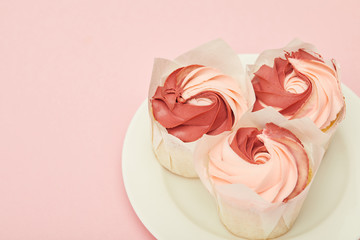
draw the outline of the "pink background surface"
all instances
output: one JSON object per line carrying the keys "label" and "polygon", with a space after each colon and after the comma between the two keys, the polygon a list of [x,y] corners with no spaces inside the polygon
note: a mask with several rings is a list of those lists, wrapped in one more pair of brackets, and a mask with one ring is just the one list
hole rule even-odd
{"label": "pink background surface", "polygon": [[164,1],[80,1],[45,1],[34,0],[30,1],[0,1],[0,221],[0,239],[102,239],[154,239],[134,213],[123,186],[121,170],[121,154],[123,141],[127,127],[133,115],[146,96],[154,57],[173,58],[185,51],[213,39],[221,37],[240,53],[257,53],[267,48],[281,47],[296,36],[316,45],[324,56],[336,58],[342,67],[342,81],[360,96],[360,30],[359,1],[300,1],[291,3],[287,0],[258,2],[254,1]]}

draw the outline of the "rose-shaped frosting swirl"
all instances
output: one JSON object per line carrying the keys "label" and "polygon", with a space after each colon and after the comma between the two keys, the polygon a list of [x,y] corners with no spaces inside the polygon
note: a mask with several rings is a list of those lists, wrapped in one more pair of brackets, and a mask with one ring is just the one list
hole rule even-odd
{"label": "rose-shaped frosting swirl", "polygon": [[167,129],[168,133],[175,136],[184,142],[191,142],[201,138],[204,134],[215,135],[232,129],[238,121],[241,114],[248,109],[246,101],[242,95],[241,90],[236,80],[229,76],[223,74],[216,69],[199,65],[191,65],[179,68],[171,73],[167,78],[163,86],[159,86],[151,100],[154,118],[163,126]]}
{"label": "rose-shaped frosting swirl", "polygon": [[307,185],[309,174],[309,158],[300,140],[292,133],[288,130],[278,126],[273,123],[267,123],[262,131],[252,127],[248,128],[241,128],[235,133],[229,135],[216,145],[209,153],[209,159],[208,174],[214,184],[241,184],[245,185],[261,196],[264,199],[271,203],[280,202],[285,202],[297,196]]}
{"label": "rose-shaped frosting swirl", "polygon": [[337,70],[334,64],[328,64],[324,62],[320,56],[316,56],[309,53],[302,49],[297,51],[285,54],[285,60],[279,57],[274,59],[274,63],[273,68],[263,64],[256,73],[255,71],[252,81],[255,90],[256,100],[253,111],[257,111],[267,106],[272,106],[289,119],[299,118],[307,116],[321,129],[325,129],[330,126],[344,106],[344,100],[342,95],[338,78]]}

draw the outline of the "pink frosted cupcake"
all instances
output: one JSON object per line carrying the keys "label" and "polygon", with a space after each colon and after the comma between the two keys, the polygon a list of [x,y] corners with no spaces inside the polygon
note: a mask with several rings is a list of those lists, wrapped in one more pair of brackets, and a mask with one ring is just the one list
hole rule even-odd
{"label": "pink frosted cupcake", "polygon": [[[258,112],[246,115],[241,127],[237,131],[217,137],[204,139],[199,145],[196,152],[196,168],[200,178],[206,187],[216,199],[220,218],[225,227],[231,232],[238,236],[253,239],[264,239],[277,237],[287,232],[294,224],[325,151],[322,144],[328,140],[328,136],[322,132],[308,119],[287,120],[272,109],[265,109]],[[305,133],[301,129],[307,129]]]}
{"label": "pink frosted cupcake", "polygon": [[193,153],[195,145],[204,135],[217,135],[226,131],[230,131],[238,125],[240,117],[251,107],[254,101],[254,96],[250,81],[246,82],[238,56],[226,43],[220,40],[216,40],[191,51],[179,57],[173,61],[162,59],[155,59],[152,79],[149,92],[149,110],[152,126],[152,140],[154,152],[160,163],[166,168],[172,172],[185,177],[197,177],[193,164]]}
{"label": "pink frosted cupcake", "polygon": [[341,91],[339,76],[338,72],[339,68],[334,60],[330,61],[325,61],[320,55],[316,53],[315,47],[311,45],[294,39],[289,45],[282,49],[269,50],[265,51],[259,56],[250,73],[256,96],[256,100],[253,111],[257,111],[267,106],[273,107],[288,119],[308,117],[323,131],[332,134],[335,130],[339,122],[343,119],[345,112],[345,104],[343,95]]}

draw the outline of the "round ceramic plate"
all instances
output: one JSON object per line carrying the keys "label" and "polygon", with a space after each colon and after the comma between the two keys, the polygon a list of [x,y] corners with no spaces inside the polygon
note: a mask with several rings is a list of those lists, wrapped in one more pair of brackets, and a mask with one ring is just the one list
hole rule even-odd
{"label": "round ceramic plate", "polygon": [[[221,223],[217,215],[217,209],[214,201],[198,179],[188,179],[180,177],[169,172],[160,166],[152,151],[150,131],[150,120],[148,114],[147,101],[144,101],[133,118],[127,132],[123,147],[122,164],[124,183],[130,201],[137,215],[152,234],[159,240],[205,240],[240,239],[229,233]],[[347,109],[346,118],[340,125],[324,158],[299,216],[292,229],[279,239],[352,239],[356,240],[360,238],[360,158],[357,152],[360,145],[360,98],[344,85],[343,90],[346,99]],[[256,55],[241,55],[242,63],[249,64],[255,60]]]}

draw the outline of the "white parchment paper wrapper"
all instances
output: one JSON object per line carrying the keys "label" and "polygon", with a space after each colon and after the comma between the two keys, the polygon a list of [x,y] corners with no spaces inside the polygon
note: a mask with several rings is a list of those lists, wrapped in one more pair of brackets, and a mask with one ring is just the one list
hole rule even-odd
{"label": "white parchment paper wrapper", "polygon": [[245,114],[241,122],[241,127],[256,127],[260,129],[264,128],[266,123],[272,122],[291,131],[301,140],[308,155],[312,172],[312,177],[311,181],[303,191],[294,198],[286,202],[271,203],[267,201],[251,189],[242,184],[214,184],[209,177],[208,172],[208,166],[209,160],[208,153],[222,138],[227,137],[229,133],[224,133],[218,136],[207,136],[197,145],[195,153],[195,167],[201,180],[205,186],[215,198],[218,208],[218,212],[221,220],[227,229],[235,235],[252,239],[264,239],[277,237],[287,232],[294,223],[310,188],[325,152],[324,146],[329,139],[329,135],[324,133],[308,118],[288,120],[270,106],[257,112]]}
{"label": "white parchment paper wrapper", "polygon": [[[274,59],[279,57],[285,59],[286,52],[294,52],[302,49],[316,57],[319,57],[317,50],[315,46],[309,43],[304,42],[299,39],[294,39],[287,45],[283,48],[266,50],[261,53],[253,65],[246,65],[246,75],[250,82],[254,77],[254,73],[258,71],[262,65],[266,65],[273,68],[274,63]],[[329,140],[326,144],[326,149],[329,144],[332,136],[335,132],[338,124],[344,119],[346,110],[345,104],[341,111],[339,112],[337,117],[333,124],[325,132],[330,135]],[[330,61],[324,59],[325,63],[330,67],[334,69],[337,75],[337,78],[339,82],[339,86],[341,89],[340,78],[340,67],[334,59]]]}
{"label": "white parchment paper wrapper", "polygon": [[166,79],[173,71],[181,67],[194,64],[198,64],[218,69],[224,74],[232,77],[237,80],[244,96],[248,103],[249,110],[250,112],[255,99],[255,97],[251,82],[246,79],[242,64],[237,54],[232,50],[230,46],[220,39],[205,44],[186,53],[176,58],[174,61],[160,58],[155,59],[154,63],[152,76],[148,95],[149,105],[149,111],[152,127],[152,143],[154,152],[159,162],[166,168],[172,172],[181,176],[188,177],[197,177],[197,173],[194,169],[193,162],[193,154],[196,143],[201,139],[189,143],[185,143],[179,139],[168,133],[166,129],[158,122],[154,118],[152,110],[151,99],[159,86],[163,86]]}

